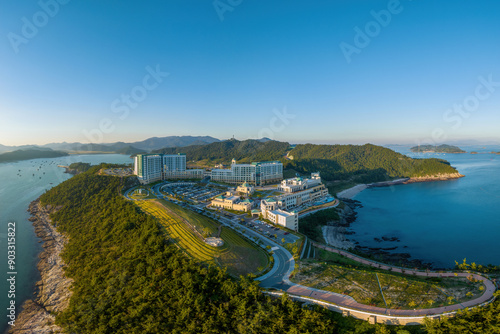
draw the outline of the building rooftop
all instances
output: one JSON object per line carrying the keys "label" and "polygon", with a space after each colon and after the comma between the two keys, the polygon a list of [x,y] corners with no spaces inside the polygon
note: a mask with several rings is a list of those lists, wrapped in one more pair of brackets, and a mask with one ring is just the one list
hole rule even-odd
{"label": "building rooftop", "polygon": [[287,217],[288,216],[293,216],[296,214],[292,212],[288,212],[280,209],[275,210],[271,211],[273,214]]}

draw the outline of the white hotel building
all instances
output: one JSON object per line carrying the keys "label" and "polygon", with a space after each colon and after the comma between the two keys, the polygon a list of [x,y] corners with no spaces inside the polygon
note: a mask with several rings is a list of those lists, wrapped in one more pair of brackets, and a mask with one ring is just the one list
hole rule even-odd
{"label": "white hotel building", "polygon": [[238,184],[245,182],[253,184],[258,186],[278,182],[283,179],[283,164],[277,161],[267,162],[254,162],[250,164],[237,164],[234,158],[230,169],[213,169],[211,172],[211,179],[214,181],[218,181],[227,183]]}
{"label": "white hotel building", "polygon": [[134,159],[134,172],[141,183],[146,184],[157,181],[169,179],[188,179],[203,178],[204,174],[204,169],[186,169],[186,155],[184,154],[169,155],[165,154],[139,154]]}
{"label": "white hotel building", "polygon": [[322,184],[319,172],[317,173],[312,173],[310,178],[303,178],[299,177],[283,180],[278,187],[278,190],[283,192],[283,194],[276,197],[276,200],[280,208],[287,210],[300,206],[304,204],[311,203],[329,195],[328,190],[324,184]]}
{"label": "white hotel building", "polygon": [[273,199],[267,199],[261,201],[261,213],[263,218],[269,220],[275,224],[280,225],[295,231],[298,231],[298,213],[294,211],[290,212],[285,211],[279,208],[277,202]]}
{"label": "white hotel building", "polygon": [[262,218],[269,220],[274,223],[296,231],[298,230],[298,212],[291,210],[304,204],[312,203],[320,199],[329,195],[326,186],[322,184],[320,174],[318,173],[312,173],[310,178],[303,178],[299,177],[283,180],[277,189],[283,193],[275,197],[262,200],[260,206]]}

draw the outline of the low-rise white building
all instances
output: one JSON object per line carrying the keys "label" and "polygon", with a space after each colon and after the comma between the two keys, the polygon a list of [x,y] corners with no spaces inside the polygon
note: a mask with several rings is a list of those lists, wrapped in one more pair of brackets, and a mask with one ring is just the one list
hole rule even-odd
{"label": "low-rise white building", "polygon": [[247,199],[241,200],[241,197],[233,195],[231,192],[227,192],[226,195],[220,195],[214,198],[211,202],[211,207],[218,207],[231,210],[247,212],[251,210],[253,203],[251,200]]}
{"label": "low-rise white building", "polygon": [[236,191],[244,194],[248,196],[253,194],[255,190],[254,187],[246,182],[243,183],[243,184],[237,187]]}
{"label": "low-rise white building", "polygon": [[276,210],[268,211],[267,214],[268,219],[275,224],[282,226],[295,231],[298,231],[298,213],[294,211],[290,212],[289,212],[279,209]]}

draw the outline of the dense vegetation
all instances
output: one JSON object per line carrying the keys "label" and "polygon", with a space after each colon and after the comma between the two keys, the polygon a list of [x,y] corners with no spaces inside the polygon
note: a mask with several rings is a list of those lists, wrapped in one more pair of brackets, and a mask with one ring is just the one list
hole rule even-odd
{"label": "dense vegetation", "polygon": [[203,145],[196,145],[179,148],[164,148],[153,152],[171,154],[186,153],[188,161],[202,162],[207,165],[221,162],[227,164],[234,158],[239,162],[279,160],[284,163],[285,171],[292,171],[307,174],[318,171],[326,181],[341,180],[350,180],[356,183],[365,183],[383,181],[399,177],[414,177],[457,172],[447,161],[439,159],[414,159],[380,146],[370,144],[362,145],[324,145],[300,144],[291,149],[290,144],[285,142],[250,140],[240,141],[232,139],[230,140]]}
{"label": "dense vegetation", "polygon": [[90,169],[91,168],[91,164],[90,163],[76,162],[78,163],[73,163],[68,166],[68,169],[75,172],[80,173],[84,172]]}
{"label": "dense vegetation", "polygon": [[130,145],[117,150],[116,149],[116,153],[121,154],[133,155],[143,153],[147,152],[146,151],[134,147]]}
{"label": "dense vegetation", "polygon": [[324,240],[323,238],[322,227],[326,225],[330,222],[337,221],[339,220],[339,216],[336,209],[332,208],[319,211],[311,214],[303,218],[300,218],[299,232],[305,235],[309,238],[313,240],[323,242]]}
{"label": "dense vegetation", "polygon": [[0,163],[34,159],[41,158],[51,158],[65,156],[69,155],[65,152],[60,151],[56,151],[49,149],[26,149],[22,150],[18,150],[11,152],[0,154]]}
{"label": "dense vegetation", "polygon": [[458,172],[445,161],[440,159],[414,159],[380,146],[369,144],[361,145],[320,145],[306,144],[297,146],[288,154],[293,160],[286,163],[287,168],[292,168],[304,174],[320,170],[323,178],[327,180],[345,180],[355,177],[359,183],[381,181],[398,177],[414,177],[432,175],[443,173],[454,173]]}
{"label": "dense vegetation", "polygon": [[410,150],[413,152],[425,152],[446,153],[465,153],[467,152],[463,150],[456,146],[455,146],[443,144],[438,146],[430,145],[423,145],[412,147]]}
{"label": "dense vegetation", "polygon": [[56,321],[68,332],[79,333],[391,333],[386,327],[381,325],[374,326],[316,307],[303,306],[286,298],[272,299],[262,293],[256,282],[244,277],[239,280],[232,279],[220,268],[202,266],[188,258],[167,241],[154,217],[141,213],[140,209],[119,195],[122,182],[121,178],[94,175],[103,166],[97,166],[51,189],[41,197],[42,204],[61,208],[51,215],[60,230],[70,237],[62,256],[67,264],[66,275],[74,279],[73,292],[68,308],[56,317]]}
{"label": "dense vegetation", "polygon": [[258,140],[250,140],[240,141],[232,139],[227,141],[217,142],[205,145],[195,145],[179,148],[165,148],[153,151],[155,153],[164,153],[169,154],[186,153],[188,160],[200,161],[205,160],[209,162],[229,164],[233,158],[240,162],[268,161],[281,160],[286,154],[290,147],[290,143],[275,141],[267,141],[263,142]]}
{"label": "dense vegetation", "polygon": [[[468,334],[487,333],[496,334],[500,333],[500,301],[498,299],[486,307],[482,308],[475,308],[471,310],[467,309],[459,312],[458,316],[453,318],[447,318],[445,317],[440,320],[426,321],[425,326],[426,329],[429,334],[442,334],[455,333]],[[497,299],[500,295],[497,291]]]}

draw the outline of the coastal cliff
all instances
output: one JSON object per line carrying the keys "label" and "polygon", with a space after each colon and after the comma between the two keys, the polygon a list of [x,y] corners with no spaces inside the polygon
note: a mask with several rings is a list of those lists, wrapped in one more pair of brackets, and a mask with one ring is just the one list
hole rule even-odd
{"label": "coastal cliff", "polygon": [[63,333],[62,329],[54,323],[55,319],[55,314],[65,309],[69,303],[71,295],[70,287],[73,281],[65,277],[64,272],[65,265],[60,255],[67,241],[65,236],[58,232],[52,224],[49,214],[58,209],[48,206],[42,208],[38,199],[30,204],[28,211],[32,214],[30,219],[33,223],[37,236],[43,240],[43,249],[39,256],[40,260],[37,267],[41,275],[41,280],[36,283],[37,288],[35,293],[36,297],[24,303],[16,321],[15,326],[10,328],[9,333],[16,334],[39,333],[43,334],[47,333]]}

